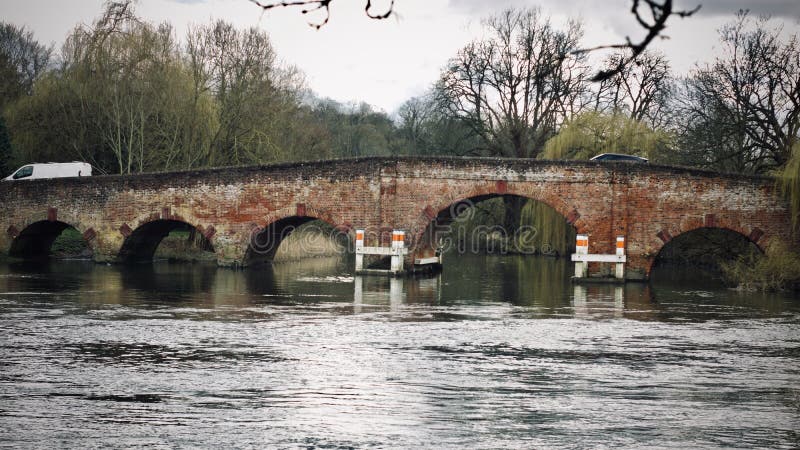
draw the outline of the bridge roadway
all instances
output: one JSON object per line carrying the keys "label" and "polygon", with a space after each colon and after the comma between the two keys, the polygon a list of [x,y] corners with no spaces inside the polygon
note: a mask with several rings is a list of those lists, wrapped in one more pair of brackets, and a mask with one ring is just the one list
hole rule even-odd
{"label": "bridge roadway", "polygon": [[316,218],[347,234],[358,228],[366,229],[366,245],[389,245],[392,229],[405,230],[409,250],[407,265],[417,257],[431,255],[441,232],[465,202],[512,195],[544,202],[560,214],[578,233],[590,235],[590,253],[614,253],[616,236],[626,236],[627,278],[646,279],[662,246],[679,235],[703,227],[725,228],[740,234],[762,248],[773,239],[789,239],[791,227],[788,204],[777,195],[772,178],[713,173],[693,169],[642,164],[481,158],[421,157],[371,157],[365,158],[133,175],[121,175],[8,182],[0,183],[0,250],[22,258],[46,254],[56,236],[69,225],[81,232],[98,262],[150,260],[160,240],[175,228],[193,226],[211,241],[220,266],[245,266],[271,259],[280,242],[291,228]]}

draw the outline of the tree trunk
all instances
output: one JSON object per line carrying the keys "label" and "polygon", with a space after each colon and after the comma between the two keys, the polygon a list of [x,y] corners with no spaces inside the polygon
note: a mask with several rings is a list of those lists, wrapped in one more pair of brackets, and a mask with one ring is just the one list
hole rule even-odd
{"label": "tree trunk", "polygon": [[514,235],[520,226],[522,210],[528,200],[524,197],[510,196],[503,196],[504,214],[503,226],[507,235],[509,237]]}

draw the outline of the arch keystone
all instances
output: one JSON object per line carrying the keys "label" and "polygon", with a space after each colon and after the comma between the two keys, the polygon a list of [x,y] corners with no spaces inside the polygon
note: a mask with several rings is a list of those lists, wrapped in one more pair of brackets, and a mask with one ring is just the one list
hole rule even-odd
{"label": "arch keystone", "polygon": [[500,180],[496,182],[496,184],[495,189],[498,194],[506,194],[508,191],[508,182],[505,180]]}
{"label": "arch keystone", "polygon": [[210,241],[216,233],[216,228],[212,225],[210,225],[204,229],[201,230],[201,233]]}
{"label": "arch keystone", "polygon": [[716,227],[718,226],[718,222],[715,214],[706,214],[704,218],[704,226],[707,227]]}
{"label": "arch keystone", "polygon": [[566,217],[566,221],[571,225],[574,225],[575,223],[581,216],[576,209],[572,209],[572,211],[570,211]]}
{"label": "arch keystone", "polygon": [[94,229],[93,228],[89,228],[83,233],[83,237],[84,239],[87,243],[93,240],[97,235]]}
{"label": "arch keystone", "polygon": [[763,236],[765,234],[764,231],[757,227],[754,227],[748,237],[752,242],[757,243]]}
{"label": "arch keystone", "polygon": [[437,216],[437,214],[433,207],[432,208],[429,204],[424,208],[423,213],[428,220],[430,221],[434,220]]}

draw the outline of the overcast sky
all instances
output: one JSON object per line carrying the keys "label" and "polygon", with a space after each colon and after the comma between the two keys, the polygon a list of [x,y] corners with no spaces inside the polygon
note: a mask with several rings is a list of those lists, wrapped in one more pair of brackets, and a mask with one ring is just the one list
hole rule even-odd
{"label": "overcast sky", "polygon": [[[265,13],[247,0],[139,0],[136,7],[139,15],[153,22],[170,21],[181,38],[190,24],[204,24],[213,19],[223,19],[241,27],[256,26],[269,34],[280,58],[284,63],[296,65],[306,74],[309,87],[322,96],[345,102],[364,101],[391,113],[408,98],[422,93],[435,81],[441,68],[458,50],[480,33],[480,19],[510,6],[521,7],[538,6],[558,24],[570,18],[580,18],[585,22],[585,46],[623,42],[629,34],[634,41],[643,36],[629,13],[630,0],[395,0],[395,16],[385,21],[368,20],[362,11],[366,0],[340,0],[333,2],[330,22],[319,31],[307,26],[308,21],[324,17],[302,16],[297,8],[278,9]],[[800,0],[676,0],[680,6],[694,7],[699,1],[703,6],[698,14],[688,19],[670,18],[666,32],[668,39],[658,41],[652,46],[666,53],[676,73],[686,73],[698,62],[713,61],[718,43],[716,30],[742,8],[748,8],[755,14],[770,15],[776,23],[783,23],[785,33],[800,34]],[[102,10],[104,0],[0,0],[0,19],[30,28],[40,41],[60,46],[69,30],[78,23],[91,24]],[[373,0],[376,12],[389,1]]]}

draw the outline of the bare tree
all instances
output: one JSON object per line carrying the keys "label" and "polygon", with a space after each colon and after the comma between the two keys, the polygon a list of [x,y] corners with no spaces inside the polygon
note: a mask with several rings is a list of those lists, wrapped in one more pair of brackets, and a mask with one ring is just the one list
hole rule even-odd
{"label": "bare tree", "polygon": [[429,155],[435,154],[463,155],[481,146],[480,141],[470,127],[459,116],[454,116],[437,100],[435,91],[430,91],[422,96],[409,99],[399,108],[397,115],[399,120],[397,131],[402,141],[400,152],[407,154]]}
{"label": "bare tree", "polygon": [[529,158],[537,156],[547,139],[554,134],[562,121],[580,109],[586,86],[587,70],[581,57],[570,55],[582,34],[580,23],[571,22],[566,31],[556,30],[537,8],[523,11],[508,10],[484,22],[490,37],[468,44],[448,64],[441,76],[437,90],[440,102],[455,116],[461,118],[481,139],[483,147],[475,150],[479,154]]}
{"label": "bare tree", "polygon": [[[642,52],[638,59],[629,64],[624,66],[617,72],[608,78],[601,81],[596,85],[595,98],[595,110],[616,113],[623,113],[634,120],[647,123],[651,127],[665,126],[667,119],[666,110],[673,83],[668,62],[663,54],[649,51]],[[607,69],[618,67],[619,62],[629,57],[624,52],[609,56],[605,64]]]}
{"label": "bare tree", "polygon": [[736,21],[722,28],[720,32],[724,53],[714,63],[698,69],[686,80],[680,106],[683,119],[684,152],[689,162],[729,170],[763,173],[784,165],[790,157],[793,145],[800,140],[800,46],[796,35],[783,39],[781,29],[770,29],[765,18],[754,20],[742,11]]}

